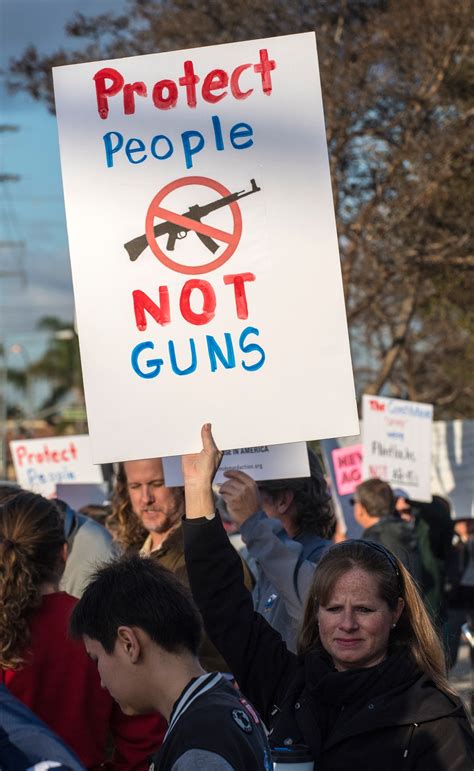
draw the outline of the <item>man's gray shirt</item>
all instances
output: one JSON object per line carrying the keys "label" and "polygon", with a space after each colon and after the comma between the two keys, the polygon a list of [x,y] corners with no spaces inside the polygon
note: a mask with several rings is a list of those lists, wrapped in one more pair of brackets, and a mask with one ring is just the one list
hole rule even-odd
{"label": "man's gray shirt", "polygon": [[307,593],[312,582],[316,563],[331,543],[317,535],[312,533],[302,533],[293,539],[288,536],[280,520],[268,517],[263,511],[257,511],[241,525],[240,532],[250,557],[254,560],[257,566],[257,581],[253,594],[255,607],[281,635],[290,650],[295,652],[298,632],[301,625]]}

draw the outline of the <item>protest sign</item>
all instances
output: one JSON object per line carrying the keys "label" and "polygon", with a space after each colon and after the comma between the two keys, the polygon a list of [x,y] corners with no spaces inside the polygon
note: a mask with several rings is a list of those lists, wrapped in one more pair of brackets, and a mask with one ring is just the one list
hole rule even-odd
{"label": "protest sign", "polygon": [[100,466],[93,465],[92,461],[89,435],[73,435],[38,439],[16,440],[10,442],[10,448],[14,465],[17,482],[23,488],[43,495],[47,497],[53,497],[56,492],[56,485],[68,482],[75,483],[103,483],[103,476]]}
{"label": "protest sign", "polygon": [[87,483],[61,483],[56,485],[56,497],[64,501],[73,509],[77,511],[85,506],[92,505],[103,505],[107,498],[107,487],[106,483],[95,484]]}
{"label": "protest sign", "polygon": [[454,420],[452,421],[437,421],[433,422],[431,478],[432,493],[437,494],[449,499],[452,509],[452,517],[456,519],[474,518],[474,420]]}
{"label": "protest sign", "polygon": [[[310,473],[307,447],[305,442],[300,442],[269,446],[250,447],[226,450],[214,480],[214,484],[221,485],[226,479],[224,472],[230,470],[237,470],[245,472],[256,481],[278,479],[284,479],[309,477]],[[163,457],[163,465],[165,482],[166,486],[179,486],[183,485],[181,466],[181,456]]]}
{"label": "protest sign", "polygon": [[358,444],[334,449],[332,453],[337,491],[340,496],[353,494],[357,486],[362,480],[362,445]]}
{"label": "protest sign", "polygon": [[95,462],[173,455],[199,450],[201,424],[211,421],[220,448],[268,445],[357,433],[358,429],[314,32],[296,35],[60,67],[53,70],[69,241],[89,426]]}
{"label": "protest sign", "polygon": [[431,445],[433,405],[375,396],[363,395],[362,437],[363,441],[363,479],[377,477],[387,481],[392,487],[403,490],[408,498],[424,501],[431,501]]}

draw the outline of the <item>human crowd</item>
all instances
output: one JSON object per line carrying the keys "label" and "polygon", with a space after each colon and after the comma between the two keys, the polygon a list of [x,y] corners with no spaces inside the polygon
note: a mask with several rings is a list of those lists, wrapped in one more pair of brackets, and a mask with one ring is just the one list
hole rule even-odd
{"label": "human crowd", "polygon": [[202,451],[182,457],[183,487],[166,487],[161,457],[118,463],[110,509],[89,507],[77,513],[64,501],[47,499],[11,484],[0,485],[0,771],[106,769],[118,771],[310,771],[473,771],[474,741],[468,710],[449,682],[447,674],[456,661],[462,625],[474,629],[474,520],[451,520],[449,501],[435,495],[430,503],[415,502],[380,479],[365,480],[357,488],[352,502],[355,520],[363,530],[359,539],[346,539],[336,521],[325,477],[317,457],[309,450],[310,477],[256,482],[243,471],[228,471],[217,493],[212,484],[222,457],[208,423],[202,427]]}

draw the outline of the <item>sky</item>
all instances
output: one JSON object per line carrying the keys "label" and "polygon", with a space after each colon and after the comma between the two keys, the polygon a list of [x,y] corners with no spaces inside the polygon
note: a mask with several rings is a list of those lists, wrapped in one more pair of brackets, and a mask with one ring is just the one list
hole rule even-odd
{"label": "sky", "polygon": [[[65,35],[65,24],[79,11],[85,15],[94,15],[108,11],[119,11],[125,4],[125,0],[0,0],[0,124],[18,125],[18,132],[1,132],[0,174],[19,174],[20,181],[0,184],[0,241],[25,241],[25,249],[11,249],[0,245],[0,339],[8,353],[8,366],[22,367],[27,359],[35,360],[44,348],[47,338],[35,329],[38,320],[45,315],[57,316],[66,322],[72,322],[74,308],[63,198],[56,119],[49,114],[45,105],[35,101],[23,92],[11,96],[5,88],[5,74],[11,57],[19,57],[28,45],[34,44],[41,55],[51,53],[61,47],[71,46]],[[4,275],[20,271],[25,277]]]}

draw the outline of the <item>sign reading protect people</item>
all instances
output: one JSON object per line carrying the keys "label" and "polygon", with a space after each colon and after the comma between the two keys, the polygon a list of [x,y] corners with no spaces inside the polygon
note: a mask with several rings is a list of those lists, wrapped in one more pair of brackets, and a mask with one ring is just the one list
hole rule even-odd
{"label": "sign reading protect people", "polygon": [[53,72],[69,240],[90,435],[95,462],[175,455],[199,450],[201,424],[210,421],[220,448],[260,446],[355,434],[358,427],[326,143],[315,36],[306,34],[54,68]]}
{"label": "sign reading protect people", "polygon": [[18,484],[23,488],[48,497],[54,497],[56,493],[56,486],[68,483],[94,483],[98,484],[103,482],[103,475],[100,466],[95,466],[92,462],[89,435],[72,435],[70,436],[50,437],[38,439],[15,440],[10,442],[10,448]]}

